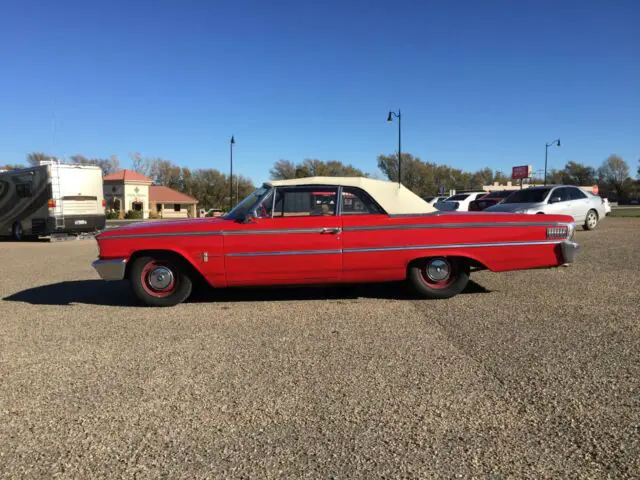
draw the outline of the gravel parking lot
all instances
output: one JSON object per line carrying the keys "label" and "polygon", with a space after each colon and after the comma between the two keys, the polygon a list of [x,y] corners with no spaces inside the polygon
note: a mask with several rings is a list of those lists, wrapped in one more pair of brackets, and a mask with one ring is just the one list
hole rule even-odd
{"label": "gravel parking lot", "polygon": [[583,247],[576,264],[568,268],[506,273],[477,272],[466,293],[446,301],[419,301],[397,285],[266,290],[232,290],[199,295],[192,302],[170,309],[137,308],[126,283],[103,283],[89,265],[98,251],[93,239],[55,244],[0,242],[0,477],[14,478],[382,478],[639,478],[640,470],[640,219],[608,218],[593,232],[577,231],[577,240]]}

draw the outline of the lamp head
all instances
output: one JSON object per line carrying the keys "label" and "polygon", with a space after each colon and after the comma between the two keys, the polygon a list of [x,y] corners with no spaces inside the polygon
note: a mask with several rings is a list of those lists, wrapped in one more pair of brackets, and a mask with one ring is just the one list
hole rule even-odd
{"label": "lamp head", "polygon": [[392,121],[392,112],[390,111],[387,118],[387,123],[391,123]]}

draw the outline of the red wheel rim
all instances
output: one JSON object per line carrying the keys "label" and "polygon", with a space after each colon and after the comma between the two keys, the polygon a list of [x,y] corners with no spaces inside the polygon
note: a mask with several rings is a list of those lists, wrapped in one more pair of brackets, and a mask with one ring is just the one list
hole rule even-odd
{"label": "red wheel rim", "polygon": [[153,260],[147,263],[141,271],[140,280],[142,286],[146,293],[157,298],[163,298],[171,295],[176,290],[176,280],[175,269],[170,263]]}
{"label": "red wheel rim", "polygon": [[457,279],[457,270],[456,265],[445,258],[433,258],[426,262],[426,263],[421,269],[421,275],[424,282],[429,288],[438,289],[442,289],[451,285]]}

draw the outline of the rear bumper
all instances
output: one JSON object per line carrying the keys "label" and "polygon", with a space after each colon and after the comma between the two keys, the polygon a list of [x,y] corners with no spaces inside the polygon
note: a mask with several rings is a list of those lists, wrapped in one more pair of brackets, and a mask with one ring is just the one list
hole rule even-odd
{"label": "rear bumper", "polygon": [[56,217],[50,216],[45,219],[34,219],[32,222],[32,234],[47,235],[53,233],[83,233],[94,232],[100,230],[104,230],[106,222],[106,216],[103,214],[87,214],[83,215],[65,215],[63,225],[56,225]]}
{"label": "rear bumper", "polygon": [[566,240],[561,243],[561,248],[562,256],[566,264],[567,263],[573,263],[581,247],[575,242]]}
{"label": "rear bumper", "polygon": [[118,258],[120,259],[109,259],[103,260],[99,259],[92,262],[92,266],[98,273],[103,280],[112,281],[123,280],[125,276],[126,264],[126,259]]}

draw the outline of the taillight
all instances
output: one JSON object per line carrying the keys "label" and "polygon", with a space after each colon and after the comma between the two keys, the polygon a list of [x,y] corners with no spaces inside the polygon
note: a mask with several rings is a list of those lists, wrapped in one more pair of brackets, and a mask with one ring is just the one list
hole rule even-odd
{"label": "taillight", "polygon": [[547,227],[547,239],[566,239],[569,235],[569,230],[568,226],[564,225],[564,226]]}
{"label": "taillight", "polygon": [[101,203],[102,203],[102,207],[105,208],[106,206],[106,201],[104,198]]}
{"label": "taillight", "polygon": [[49,199],[48,202],[48,208],[55,208],[56,206],[56,200],[52,199]]}

